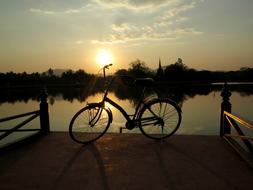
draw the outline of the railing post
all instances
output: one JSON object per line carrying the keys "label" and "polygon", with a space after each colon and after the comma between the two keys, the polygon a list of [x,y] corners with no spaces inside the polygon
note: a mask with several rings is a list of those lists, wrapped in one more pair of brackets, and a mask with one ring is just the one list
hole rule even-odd
{"label": "railing post", "polygon": [[221,94],[220,94],[223,99],[222,103],[221,104],[220,122],[220,134],[221,138],[224,134],[230,134],[231,130],[229,126],[229,125],[228,121],[224,118],[224,111],[226,111],[230,113],[231,113],[231,103],[229,101],[230,95],[231,97],[231,92],[229,91],[227,82],[225,82],[222,90]]}
{"label": "railing post", "polygon": [[48,110],[47,95],[48,96],[46,92],[46,90],[44,87],[41,92],[40,99],[41,103],[40,101],[40,121],[41,131],[44,135],[45,134],[50,132],[49,115]]}

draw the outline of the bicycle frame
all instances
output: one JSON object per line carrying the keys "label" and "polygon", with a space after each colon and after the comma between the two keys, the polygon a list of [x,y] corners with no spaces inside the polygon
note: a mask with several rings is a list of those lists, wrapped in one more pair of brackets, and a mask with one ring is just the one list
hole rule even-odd
{"label": "bicycle frame", "polygon": [[[88,103],[85,107],[81,109],[75,114],[71,120],[69,125],[69,129],[70,137],[75,141],[82,144],[87,144],[93,142],[101,137],[105,134],[113,120],[113,114],[110,108],[107,104],[112,106],[120,112],[126,120],[125,127],[120,127],[120,132],[122,132],[122,129],[126,129],[130,130],[139,127],[141,132],[147,137],[154,139],[159,140],[166,138],[174,134],[178,128],[181,122],[181,111],[174,101],[167,98],[154,98],[148,100],[144,99],[145,90],[148,86],[152,86],[154,80],[150,79],[136,79],[134,84],[143,86],[141,95],[138,102],[133,115],[129,115],[121,106],[111,99],[107,97],[111,86],[115,78],[113,76],[108,84],[105,88],[104,94],[101,101],[92,103]],[[105,70],[109,68],[113,64],[110,64],[103,67],[104,80],[106,79]],[[169,119],[171,119],[171,123]]]}
{"label": "bicycle frame", "polygon": [[[114,107],[118,110],[120,111],[120,112],[124,117],[127,121],[135,121],[139,110],[142,104],[144,104],[143,99],[145,90],[145,86],[143,89],[142,94],[140,100],[137,105],[135,109],[135,113],[131,116],[134,116],[131,118],[129,114],[118,104],[109,98],[107,96],[109,92],[111,86],[116,77],[114,76],[111,80],[107,87],[107,89],[106,89],[101,103],[107,102],[108,103]],[[105,77],[105,71],[104,73],[104,79]]]}
{"label": "bicycle frame", "polygon": [[104,102],[107,102],[108,103],[117,109],[124,117],[127,121],[135,121],[140,107],[142,103],[141,104],[141,100],[138,104],[135,110],[135,112],[132,116],[134,117],[131,118],[130,116],[132,115],[130,115],[119,105],[115,102],[109,98],[108,97],[104,97]]}
{"label": "bicycle frame", "polygon": [[[157,121],[153,124],[160,123],[159,118],[148,106],[149,111],[155,116],[151,117],[144,118],[140,121],[137,118],[139,111],[142,105],[146,105],[144,101],[143,100],[146,87],[143,87],[142,93],[139,101],[135,109],[135,113],[133,115],[129,115],[121,106],[109,98],[107,96],[109,92],[111,86],[116,77],[117,76],[114,76],[109,83],[104,93],[103,99],[102,100],[99,104],[105,105],[104,103],[106,102],[114,107],[118,110],[119,110],[122,115],[123,115],[127,122],[138,122],[142,122],[142,126],[149,125],[150,123],[148,122],[153,121]],[[108,69],[109,66],[111,66],[111,64],[104,66],[103,71],[103,75],[105,81],[106,78],[105,69]],[[94,120],[97,116],[98,114],[98,118],[97,121],[99,118],[101,113],[99,111],[94,118]],[[111,111],[108,107],[107,109],[108,109]],[[131,129],[130,127],[129,129]]]}
{"label": "bicycle frame", "polygon": [[[106,102],[113,106],[118,110],[120,111],[123,116],[124,116],[128,123],[129,122],[141,122],[142,127],[143,126],[150,125],[150,121],[156,121],[153,124],[155,125],[161,123],[160,118],[149,108],[148,108],[150,112],[154,115],[153,117],[149,117],[143,118],[140,120],[137,119],[137,116],[140,108],[142,104],[146,104],[142,101],[142,98],[139,102],[135,110],[135,112],[132,118],[130,116],[132,115],[127,114],[125,110],[119,105],[112,100],[107,97],[105,97],[104,100]],[[132,129],[130,128],[126,127],[128,128],[126,129]]]}

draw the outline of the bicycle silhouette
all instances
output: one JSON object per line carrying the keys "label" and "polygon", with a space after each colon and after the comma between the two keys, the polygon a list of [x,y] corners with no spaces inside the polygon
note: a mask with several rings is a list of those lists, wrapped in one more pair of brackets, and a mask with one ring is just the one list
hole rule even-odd
{"label": "bicycle silhouette", "polygon": [[[137,85],[143,87],[142,93],[136,107],[133,115],[129,115],[122,107],[115,102],[109,98],[107,96],[111,86],[116,76],[112,77],[105,90],[103,97],[101,101],[97,103],[89,103],[83,108],[76,113],[71,120],[69,127],[69,132],[70,136],[74,141],[78,143],[85,144],[90,143],[98,139],[104,135],[108,129],[113,120],[113,114],[111,110],[105,103],[109,104],[116,108],[123,115],[126,120],[125,128],[130,130],[136,127],[139,127],[140,131],[147,137],[158,140],[166,138],[172,135],[176,132],[180,125],[181,121],[181,110],[179,106],[172,100],[168,98],[154,98],[145,102],[144,95],[146,88],[150,86],[154,83],[153,79],[149,78],[143,78],[135,79],[133,85]],[[103,67],[103,71],[104,81],[106,78],[106,70],[113,64],[110,64]]]}

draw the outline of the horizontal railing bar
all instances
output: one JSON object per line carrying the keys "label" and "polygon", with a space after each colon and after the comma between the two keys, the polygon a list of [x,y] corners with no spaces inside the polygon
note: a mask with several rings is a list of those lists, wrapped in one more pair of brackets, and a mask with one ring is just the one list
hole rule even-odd
{"label": "horizontal railing bar", "polygon": [[229,117],[230,116],[225,115],[226,120],[229,122],[230,126],[231,127],[232,127],[236,130],[239,135],[243,135],[244,137],[244,134],[242,130],[240,128],[235,121],[236,120],[232,120],[234,119]]}
{"label": "horizontal railing bar", "polygon": [[[35,129],[21,129],[15,130],[15,132],[19,132],[30,131],[39,131],[42,129],[37,129],[39,128]],[[5,130],[0,130],[0,132],[14,131],[11,129],[7,129]]]}
{"label": "horizontal railing bar", "polygon": [[37,114],[36,114],[25,120],[16,126],[12,128],[13,129],[4,133],[5,134],[0,135],[0,140],[1,140],[9,135],[18,129],[31,121],[40,115],[38,112]]}
{"label": "horizontal railing bar", "polygon": [[[229,126],[235,128],[235,129],[240,136],[245,136],[243,132],[237,124],[235,120],[234,119],[229,117],[230,116],[225,115],[225,117],[229,123],[231,125]],[[253,147],[249,140],[247,139],[241,139],[248,149],[252,152],[253,152]]]}
{"label": "horizontal railing bar", "polygon": [[224,111],[224,114],[230,117],[234,120],[246,127],[252,130],[253,130],[253,125],[247,122],[232,114],[228,112]]}
{"label": "horizontal railing bar", "polygon": [[0,119],[0,123],[3,122],[15,119],[22,117],[23,117],[35,114],[39,114],[41,112],[38,110],[30,112],[29,112],[17,115],[4,118]]}
{"label": "horizontal railing bar", "polygon": [[241,138],[242,139],[253,140],[253,137],[248,136],[236,135],[228,134],[223,135],[227,137]]}

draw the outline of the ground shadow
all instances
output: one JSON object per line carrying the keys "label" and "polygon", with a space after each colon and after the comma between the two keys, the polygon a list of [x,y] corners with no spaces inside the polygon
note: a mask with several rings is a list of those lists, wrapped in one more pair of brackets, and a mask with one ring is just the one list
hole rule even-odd
{"label": "ground shadow", "polygon": [[68,160],[65,165],[62,169],[60,173],[57,177],[51,189],[57,189],[62,181],[67,173],[68,173],[74,163],[75,163],[78,157],[79,159],[81,155],[85,153],[91,153],[93,156],[96,163],[97,163],[99,175],[100,175],[102,184],[101,185],[101,189],[105,190],[109,190],[110,189],[109,187],[106,173],[103,160],[99,151],[96,145],[97,144],[90,143],[92,144],[80,146],[72,155]]}

